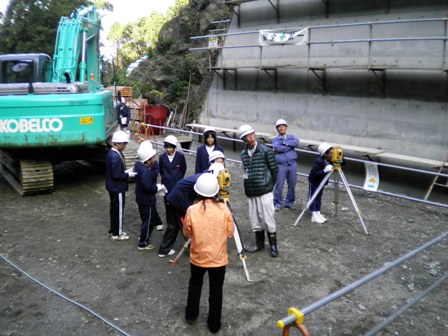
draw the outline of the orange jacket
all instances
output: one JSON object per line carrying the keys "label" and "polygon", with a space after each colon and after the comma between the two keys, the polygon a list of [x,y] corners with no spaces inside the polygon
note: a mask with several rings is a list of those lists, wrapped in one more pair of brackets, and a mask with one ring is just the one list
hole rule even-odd
{"label": "orange jacket", "polygon": [[206,199],[191,206],[187,209],[183,230],[185,236],[191,238],[190,251],[190,262],[197,266],[206,268],[213,267],[220,267],[228,264],[227,245],[227,240],[233,236],[234,230],[234,225],[232,215],[230,211],[226,205],[210,199]]}

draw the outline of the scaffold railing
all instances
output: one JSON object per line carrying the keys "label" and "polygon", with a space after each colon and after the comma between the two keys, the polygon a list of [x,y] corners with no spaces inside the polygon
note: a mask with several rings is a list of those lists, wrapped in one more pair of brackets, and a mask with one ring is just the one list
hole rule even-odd
{"label": "scaffold railing", "polygon": [[[163,147],[163,138],[157,138],[154,134],[153,129],[159,129],[160,133],[186,134],[192,137],[195,136],[202,136],[201,132],[192,131],[181,129],[162,126],[139,123],[136,122],[133,129],[132,134],[135,138],[136,143],[146,140],[150,141],[157,146]],[[427,170],[380,162],[374,162],[380,167],[395,169],[400,171],[432,176],[435,177],[448,178],[448,174],[440,172]],[[435,202],[421,198],[413,197],[398,193],[386,191],[379,189],[375,191],[367,191],[383,195],[390,196],[420,203],[444,208],[448,208],[448,203]],[[234,143],[242,143],[243,141],[239,139],[226,136],[217,136],[218,139]],[[371,163],[371,160],[365,160],[347,156],[344,156],[345,160],[360,163]],[[295,149],[298,152],[317,155],[318,153],[309,149]],[[364,187],[349,183],[350,188],[366,191]],[[242,164],[241,160],[237,160],[226,158],[226,161]],[[182,148],[183,151],[188,153],[195,154],[195,151],[186,148]],[[309,175],[297,172],[298,176],[301,176],[307,178]],[[330,183],[336,183],[336,181],[330,179]],[[271,146],[268,142],[266,145]]]}
{"label": "scaffold railing", "polygon": [[[218,38],[226,42],[212,46],[192,47],[189,51],[208,51],[210,58],[212,53],[219,51],[218,62],[214,65],[210,63],[210,69],[215,70],[246,68],[303,68],[312,69],[343,68],[368,69],[439,70],[448,71],[447,50],[448,17],[441,18],[411,19],[346,23],[316,26],[280,28],[273,30],[279,34],[303,31],[307,31],[305,43],[298,45],[286,43],[277,43],[266,46],[257,41],[252,44],[232,44],[232,38],[247,35],[259,36],[261,31],[245,31],[190,37],[191,40],[207,40]],[[288,58],[282,57],[267,57],[263,54],[263,50],[271,47],[292,48]],[[225,50],[242,48],[259,48],[258,57],[249,57],[246,53],[237,58],[234,53],[226,56]],[[410,25],[411,29],[401,29],[400,33],[395,32],[394,36],[390,36],[392,29],[380,29],[385,25],[392,25],[396,26],[405,24]],[[327,35],[334,36],[340,32],[342,36],[348,36],[346,28],[360,28],[352,32],[357,38],[326,38]],[[399,51],[395,54],[390,54],[390,51],[377,45],[386,43],[399,43],[401,48],[388,48]],[[337,45],[351,45],[342,51]],[[316,48],[320,45],[328,45],[326,49]],[[428,24],[435,24],[434,29],[428,29]],[[321,31],[331,29],[331,34],[326,34]],[[328,53],[330,47],[334,53]],[[352,45],[358,45],[355,49]]]}

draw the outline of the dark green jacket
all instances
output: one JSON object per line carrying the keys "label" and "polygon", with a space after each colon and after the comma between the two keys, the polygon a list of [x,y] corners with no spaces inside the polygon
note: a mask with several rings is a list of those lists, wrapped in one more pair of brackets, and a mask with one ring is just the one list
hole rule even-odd
{"label": "dark green jacket", "polygon": [[245,194],[249,197],[261,196],[272,191],[277,179],[278,172],[278,168],[274,153],[272,149],[258,142],[257,143],[257,147],[252,157],[249,157],[247,145],[241,153],[241,156],[244,168],[245,175],[244,182]]}

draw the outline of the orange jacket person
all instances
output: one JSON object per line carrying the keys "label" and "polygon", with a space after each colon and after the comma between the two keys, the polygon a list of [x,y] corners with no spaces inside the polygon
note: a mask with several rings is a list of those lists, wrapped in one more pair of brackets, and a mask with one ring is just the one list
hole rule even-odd
{"label": "orange jacket person", "polygon": [[213,174],[205,173],[199,177],[194,187],[199,199],[197,203],[189,207],[186,214],[183,230],[185,236],[191,238],[190,253],[190,261],[191,273],[185,317],[187,323],[192,324],[198,318],[200,299],[204,275],[208,271],[210,293],[209,294],[209,308],[207,324],[209,329],[212,333],[217,333],[221,327],[222,299],[225,274],[225,266],[228,262],[227,245],[227,240],[233,236],[234,230],[234,225],[231,212],[225,204],[218,202],[214,199],[219,190],[217,178]]}

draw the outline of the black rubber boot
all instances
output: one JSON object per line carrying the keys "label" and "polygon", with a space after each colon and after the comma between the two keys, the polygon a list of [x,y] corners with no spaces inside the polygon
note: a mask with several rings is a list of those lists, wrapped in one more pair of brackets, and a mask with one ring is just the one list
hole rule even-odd
{"label": "black rubber boot", "polygon": [[276,237],[276,233],[268,233],[268,237],[270,246],[271,254],[272,257],[276,257],[278,256],[277,241]]}
{"label": "black rubber boot", "polygon": [[252,253],[264,250],[265,239],[264,236],[264,230],[260,231],[256,231],[255,234],[256,245],[254,246],[248,247],[246,250],[247,252]]}

